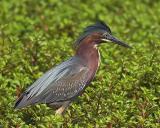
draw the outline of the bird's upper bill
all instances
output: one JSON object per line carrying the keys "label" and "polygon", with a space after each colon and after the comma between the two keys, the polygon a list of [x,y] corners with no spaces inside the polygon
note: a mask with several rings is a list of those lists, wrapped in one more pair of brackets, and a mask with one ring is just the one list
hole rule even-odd
{"label": "bird's upper bill", "polygon": [[85,28],[83,34],[79,37],[77,41],[75,42],[76,46],[80,46],[79,45],[82,41],[84,39],[90,35],[94,34],[92,33],[96,33],[100,34],[100,35],[97,40],[97,43],[104,42],[112,42],[125,47],[130,48],[131,48],[129,45],[124,42],[119,40],[112,35],[111,30],[104,22],[100,21],[96,22],[98,23],[89,26]]}

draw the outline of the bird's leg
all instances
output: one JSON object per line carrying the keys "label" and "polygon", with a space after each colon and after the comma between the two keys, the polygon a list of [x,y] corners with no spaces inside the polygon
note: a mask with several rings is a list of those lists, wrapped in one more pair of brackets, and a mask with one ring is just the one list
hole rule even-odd
{"label": "bird's leg", "polygon": [[56,110],[56,114],[58,115],[62,115],[66,109],[70,104],[72,102],[69,101],[68,101],[64,102],[64,103],[61,107]]}

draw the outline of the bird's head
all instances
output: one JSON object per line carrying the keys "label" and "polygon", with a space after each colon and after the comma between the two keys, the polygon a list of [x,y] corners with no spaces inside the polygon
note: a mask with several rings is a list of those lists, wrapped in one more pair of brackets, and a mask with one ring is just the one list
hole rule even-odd
{"label": "bird's head", "polygon": [[108,42],[112,42],[125,47],[130,48],[132,48],[124,42],[119,40],[119,39],[116,38],[112,35],[111,30],[104,22],[100,21],[96,22],[98,23],[89,26],[85,28],[83,33],[78,39],[75,43],[76,43],[76,46],[78,46],[82,43],[89,40],[90,42],[94,42],[97,45],[101,43]]}

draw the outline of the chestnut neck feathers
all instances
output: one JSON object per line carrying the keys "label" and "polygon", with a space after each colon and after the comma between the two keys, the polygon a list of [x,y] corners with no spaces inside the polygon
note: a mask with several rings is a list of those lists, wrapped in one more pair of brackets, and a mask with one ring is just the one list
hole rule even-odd
{"label": "chestnut neck feathers", "polygon": [[87,66],[89,69],[89,73],[88,77],[92,80],[92,79],[94,76],[99,66],[100,56],[99,57],[99,52],[97,46],[97,42],[98,42],[97,38],[93,38],[93,36],[89,36],[85,38],[85,40],[84,38],[77,49],[76,53],[76,57],[77,56],[84,60],[84,63],[85,61]]}

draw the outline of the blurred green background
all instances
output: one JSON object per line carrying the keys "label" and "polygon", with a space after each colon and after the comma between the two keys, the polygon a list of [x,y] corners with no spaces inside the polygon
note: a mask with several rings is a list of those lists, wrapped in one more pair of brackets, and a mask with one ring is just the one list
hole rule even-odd
{"label": "blurred green background", "polygon": [[[92,127],[99,128],[156,128],[160,128],[160,40],[160,0],[82,0],[20,0],[1,0],[0,3],[0,127],[9,128],[7,127],[20,128],[44,128],[48,127],[52,128],[77,128],[81,127],[92,128]],[[38,105],[19,110],[14,110],[13,107],[17,96],[29,86],[46,71],[56,65],[74,55],[73,43],[86,26],[95,23],[96,19],[101,19],[111,27],[113,35],[126,42],[134,48],[128,49],[109,43],[99,47],[101,54],[101,63],[100,68],[94,80],[86,90],[84,94],[71,105],[63,117],[55,116],[54,111],[44,105]]]}

